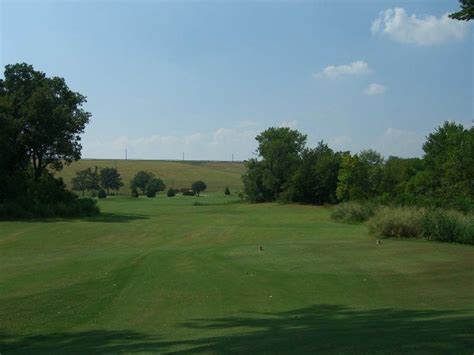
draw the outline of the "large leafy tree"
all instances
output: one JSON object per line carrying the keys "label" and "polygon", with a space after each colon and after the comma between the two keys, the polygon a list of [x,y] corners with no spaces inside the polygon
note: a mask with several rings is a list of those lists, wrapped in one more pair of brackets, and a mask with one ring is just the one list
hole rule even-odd
{"label": "large leafy tree", "polygon": [[461,10],[457,12],[455,12],[449,15],[450,18],[460,20],[468,21],[474,19],[474,0],[460,0],[459,3],[460,1]]}
{"label": "large leafy tree", "polygon": [[6,65],[4,75],[4,79],[0,80],[0,93],[3,102],[7,102],[10,107],[10,117],[12,130],[9,135],[10,139],[14,141],[17,147],[32,165],[34,179],[37,180],[49,168],[60,170],[64,165],[80,158],[81,146],[81,135],[91,115],[82,108],[87,99],[82,95],[69,89],[63,78],[56,77],[48,78],[44,73],[37,71],[30,65],[23,63],[22,64]]}
{"label": "large leafy tree", "polygon": [[[259,144],[257,152],[261,160],[248,163],[247,168],[253,168],[258,170],[258,173],[249,171],[243,178],[243,182],[249,186],[243,186],[247,193],[255,193],[255,196],[248,196],[250,200],[259,200],[263,199],[266,201],[278,199],[285,188],[290,178],[295,171],[301,158],[301,154],[305,146],[306,136],[296,130],[292,130],[286,127],[275,128],[271,127],[257,136],[256,139]],[[255,190],[256,188],[261,189],[260,191]]]}
{"label": "large leafy tree", "polygon": [[312,203],[319,204],[336,202],[336,190],[341,160],[341,153],[336,153],[325,144],[320,141],[318,145],[315,149],[307,149],[303,152],[301,162],[291,179],[287,189],[288,199],[297,202]]}

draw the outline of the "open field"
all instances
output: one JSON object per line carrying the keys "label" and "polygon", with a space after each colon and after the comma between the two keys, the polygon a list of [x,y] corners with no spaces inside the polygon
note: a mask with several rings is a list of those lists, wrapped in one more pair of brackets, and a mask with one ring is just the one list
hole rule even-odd
{"label": "open field", "polygon": [[121,175],[124,185],[120,191],[122,193],[128,194],[130,190],[129,185],[131,179],[139,170],[151,171],[158,177],[164,180],[168,188],[172,186],[176,188],[190,187],[193,181],[200,180],[205,181],[208,187],[208,192],[222,192],[227,185],[232,191],[237,191],[241,189],[241,176],[245,170],[242,162],[221,162],[199,161],[184,161],[144,160],[106,160],[82,159],[64,168],[58,176],[62,176],[66,184],[70,185],[72,179],[77,171],[88,168],[101,167],[116,167]]}
{"label": "open field", "polygon": [[[270,204],[257,205],[239,204],[234,197],[211,194],[203,197],[145,198],[112,197],[99,202],[103,215],[90,219],[0,222],[0,354],[71,353],[257,353],[427,353],[473,354],[474,345],[474,247],[433,242],[384,240],[379,247],[368,234],[365,226],[334,223],[329,218],[330,209],[320,207]],[[205,205],[194,206],[195,200]]]}

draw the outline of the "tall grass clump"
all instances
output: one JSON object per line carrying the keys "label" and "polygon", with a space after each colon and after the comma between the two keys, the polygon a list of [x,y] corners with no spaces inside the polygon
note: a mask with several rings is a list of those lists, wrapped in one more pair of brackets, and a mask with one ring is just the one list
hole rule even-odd
{"label": "tall grass clump", "polygon": [[455,211],[437,209],[439,210],[431,210],[426,212],[423,221],[423,227],[424,235],[427,239],[445,242],[454,242],[466,244],[474,244],[474,215],[463,215],[462,213]]}
{"label": "tall grass clump", "polygon": [[453,242],[467,244],[474,244],[474,217],[471,215],[465,215],[454,210],[434,209],[429,210],[412,207],[381,207],[367,223],[371,233],[379,237],[386,238],[424,238],[428,240],[432,240],[444,242]]}
{"label": "tall grass clump", "polygon": [[346,202],[335,206],[333,211],[331,215],[331,218],[337,221],[352,223],[359,223],[364,222],[374,215],[376,208],[375,204],[367,202],[365,203],[350,202]]}
{"label": "tall grass clump", "polygon": [[392,238],[408,237],[417,238],[423,236],[423,222],[424,212],[423,210],[410,207],[381,207],[368,222],[369,231],[373,234],[379,237]]}

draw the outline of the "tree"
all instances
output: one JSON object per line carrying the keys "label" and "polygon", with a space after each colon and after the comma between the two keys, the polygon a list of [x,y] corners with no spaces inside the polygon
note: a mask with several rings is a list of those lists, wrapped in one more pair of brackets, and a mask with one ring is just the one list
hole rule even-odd
{"label": "tree", "polygon": [[176,190],[172,188],[169,188],[167,192],[167,196],[170,197],[174,197],[176,194]]}
{"label": "tree", "polygon": [[145,194],[147,184],[153,179],[156,177],[153,173],[144,171],[139,171],[133,178],[131,181],[131,189],[140,189],[142,192],[142,194]]}
{"label": "tree", "polygon": [[301,162],[298,167],[287,186],[287,199],[294,202],[299,202],[319,204],[330,203],[336,202],[336,191],[341,160],[341,153],[335,153],[325,144],[321,141],[315,149],[306,149],[302,155]]}
{"label": "tree", "polygon": [[194,193],[199,197],[201,192],[206,190],[207,186],[206,183],[200,180],[193,182],[191,188]]}
{"label": "tree", "polygon": [[145,189],[147,197],[155,197],[156,195],[159,191],[164,191],[166,187],[166,186],[162,180],[158,178],[151,178],[153,179],[149,180],[147,184]]}
{"label": "tree", "polygon": [[[271,127],[257,136],[256,139],[259,144],[257,152],[261,160],[249,160],[246,165],[247,167],[247,173],[243,176],[244,188],[250,201],[270,201],[278,199],[290,178],[294,173],[300,161],[302,152],[304,148],[307,137],[296,130],[292,130],[286,127],[275,128]],[[250,169],[256,169],[252,172]]]}
{"label": "tree", "polygon": [[96,191],[100,189],[99,180],[98,169],[96,166],[93,172],[91,168],[89,168],[82,170],[76,172],[76,176],[72,180],[72,190],[77,191],[81,191],[83,197],[85,191]]}
{"label": "tree", "polygon": [[460,1],[461,10],[457,12],[455,12],[449,15],[450,18],[458,20],[468,21],[474,19],[474,0],[460,0],[459,3]]}
{"label": "tree", "polygon": [[100,169],[100,184],[102,188],[106,190],[108,195],[110,189],[117,191],[118,191],[121,186],[123,186],[122,178],[121,177],[116,168],[108,167]]}
{"label": "tree", "polygon": [[226,196],[227,195],[231,195],[231,193],[228,187],[226,187],[224,192]]}
{"label": "tree", "polygon": [[24,154],[32,164],[33,170],[33,177],[36,181],[49,168],[56,170],[61,170],[63,165],[79,159],[81,155],[81,135],[90,118],[90,113],[84,111],[82,107],[86,100],[85,96],[70,90],[66,84],[63,78],[56,77],[48,78],[44,73],[37,71],[30,65],[23,63],[22,64],[6,65],[4,75],[4,79],[0,81],[1,96],[6,97],[11,105],[11,118],[14,122],[13,126],[15,127],[12,138],[15,142],[17,148],[22,150]]}

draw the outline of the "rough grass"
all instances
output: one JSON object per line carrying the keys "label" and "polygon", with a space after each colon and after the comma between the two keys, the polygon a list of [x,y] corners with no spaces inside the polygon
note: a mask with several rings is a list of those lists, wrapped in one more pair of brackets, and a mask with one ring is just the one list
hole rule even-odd
{"label": "rough grass", "polygon": [[241,177],[245,170],[243,163],[239,162],[227,162],[183,161],[135,160],[106,160],[82,159],[63,169],[60,175],[69,187],[72,179],[77,171],[96,166],[101,167],[116,167],[121,175],[125,185],[121,188],[120,192],[126,194],[130,194],[129,183],[133,176],[140,170],[150,171],[162,179],[168,187],[181,188],[190,188],[193,181],[200,180],[205,181],[208,187],[207,192],[224,192],[227,185],[233,193],[236,193],[242,188]]}
{"label": "rough grass", "polygon": [[[474,347],[474,282],[474,247],[457,244],[386,240],[378,246],[365,227],[330,221],[330,209],[321,207],[269,204],[253,205],[232,203],[235,199],[220,193],[198,197],[148,198],[109,197],[98,202],[104,214],[86,219],[0,222],[0,350],[1,354],[138,353],[298,353],[380,353],[471,354]],[[192,206],[198,200],[203,206]]]}

